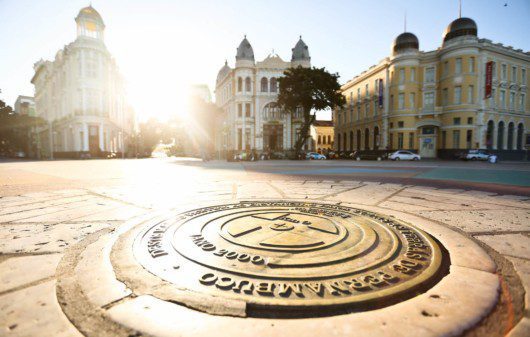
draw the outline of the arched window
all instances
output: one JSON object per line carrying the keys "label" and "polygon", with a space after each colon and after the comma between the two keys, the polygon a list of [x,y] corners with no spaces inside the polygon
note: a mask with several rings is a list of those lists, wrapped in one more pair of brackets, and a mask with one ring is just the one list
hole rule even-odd
{"label": "arched window", "polygon": [[277,92],[277,79],[273,77],[272,79],[271,77],[270,84],[270,92]]}
{"label": "arched window", "polygon": [[353,131],[350,131],[349,140],[349,150],[352,151],[354,150],[354,145],[353,147],[354,141],[354,135]]}
{"label": "arched window", "polygon": [[369,149],[369,130],[367,127],[364,132],[365,132],[364,149],[367,150]]}
{"label": "arched window", "polygon": [[340,152],[341,148],[341,136],[340,132],[337,136],[337,148]]}
{"label": "arched window", "polygon": [[322,142],[322,138],[321,135],[318,135],[318,139],[317,143],[319,146]]}
{"label": "arched window", "polygon": [[359,130],[357,130],[357,145],[356,143],[357,147],[356,145],[357,150],[360,150],[361,148],[361,131]]}
{"label": "arched window", "polygon": [[515,126],[513,122],[510,122],[508,126],[508,137],[507,141],[508,141],[507,145],[507,149],[509,150],[513,150],[514,148],[513,144],[514,138]]}
{"label": "arched window", "polygon": [[374,129],[373,147],[374,150],[378,150],[379,146],[379,128],[376,126]]}
{"label": "arched window", "polygon": [[518,124],[517,131],[516,149],[518,150],[522,150],[523,148],[523,143],[524,127],[523,123],[519,123],[521,124]]}
{"label": "arched window", "polygon": [[500,121],[498,125],[497,145],[497,149],[501,150],[504,149],[504,131],[505,125],[503,121]]}
{"label": "arched window", "polygon": [[487,125],[486,140],[486,145],[487,149],[491,149],[493,148],[493,144],[494,126],[494,122],[490,120]]}
{"label": "arched window", "polygon": [[245,91],[247,92],[251,92],[251,81],[250,77],[247,77],[245,80]]}
{"label": "arched window", "polygon": [[264,119],[272,120],[279,119],[282,117],[279,107],[276,102],[273,102],[266,104],[263,110],[263,115]]}
{"label": "arched window", "polygon": [[332,144],[331,137],[329,134],[327,138],[327,143],[331,145]]}
{"label": "arched window", "polygon": [[261,92],[267,92],[268,90],[268,79],[265,77],[264,76],[261,80]]}
{"label": "arched window", "polygon": [[243,89],[243,82],[241,77],[238,77],[238,81],[237,88],[238,92],[241,92]]}

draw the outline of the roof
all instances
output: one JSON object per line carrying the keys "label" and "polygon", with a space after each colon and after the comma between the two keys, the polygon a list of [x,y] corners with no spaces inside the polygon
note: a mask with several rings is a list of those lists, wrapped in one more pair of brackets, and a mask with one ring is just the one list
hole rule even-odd
{"label": "roof", "polygon": [[309,54],[308,47],[302,39],[300,35],[300,39],[292,50],[292,61],[299,60],[310,60],[310,56]]}
{"label": "roof", "polygon": [[244,38],[237,49],[236,58],[236,60],[249,60],[254,61],[254,56],[253,49],[251,45],[245,36]]}
{"label": "roof", "polygon": [[79,12],[76,18],[76,22],[80,19],[86,19],[94,21],[99,23],[104,26],[104,23],[101,16],[98,11],[94,9],[90,4],[89,6],[82,8]]}

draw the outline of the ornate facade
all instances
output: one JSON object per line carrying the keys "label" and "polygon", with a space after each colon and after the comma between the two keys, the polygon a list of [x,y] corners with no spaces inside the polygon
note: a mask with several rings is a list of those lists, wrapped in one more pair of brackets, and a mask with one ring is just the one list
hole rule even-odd
{"label": "ornate facade", "polygon": [[290,62],[284,61],[277,54],[272,54],[260,62],[255,62],[253,48],[245,37],[237,49],[235,67],[231,68],[226,61],[217,76],[215,93],[216,103],[223,111],[223,117],[219,128],[220,132],[217,144],[219,151],[248,151],[254,149],[258,151],[277,151],[290,150],[296,141],[297,133],[301,125],[301,116],[283,113],[276,104],[279,88],[277,79],[282,76],[284,71],[290,67],[310,67],[310,58],[307,45],[300,39],[292,50],[292,57]]}
{"label": "ornate facade", "polygon": [[[477,37],[477,24],[470,18],[459,18],[451,23],[445,31],[442,46],[436,50],[425,52],[419,50],[419,41],[414,34],[407,32],[399,35],[394,41],[391,55],[342,86],[342,91],[347,100],[347,106],[334,112],[335,128],[335,148],[344,151],[362,150],[401,149],[414,150],[424,157],[452,157],[462,149],[477,148],[488,148],[499,153],[501,157],[517,159],[524,155],[525,140],[530,124],[528,97],[528,73],[530,66],[530,53],[508,47]],[[486,98],[486,63],[493,61],[491,98]]]}
{"label": "ornate facade", "polygon": [[135,126],[134,114],[125,100],[122,77],[114,60],[104,44],[104,23],[99,13],[90,6],[81,10],[75,19],[77,26],[77,39],[57,52],[54,61],[39,61],[34,65],[35,73],[31,81],[35,87],[36,114],[49,122],[46,128],[39,130],[40,150],[42,156],[51,156],[50,147],[57,157],[76,157],[83,156],[102,157],[110,152],[121,153],[127,150],[127,142]]}

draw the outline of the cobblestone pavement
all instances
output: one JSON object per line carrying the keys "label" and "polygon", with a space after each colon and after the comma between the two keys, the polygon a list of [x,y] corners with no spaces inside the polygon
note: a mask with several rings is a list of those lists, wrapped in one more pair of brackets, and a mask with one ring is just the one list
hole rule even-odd
{"label": "cobblestone pavement", "polygon": [[[320,175],[304,180],[283,179],[281,175],[271,175],[261,180],[237,179],[243,172],[221,172],[223,169],[207,170],[192,165],[166,172],[164,168],[147,172],[140,166],[130,169],[136,172],[113,183],[111,178],[91,185],[87,175],[97,175],[97,170],[65,174],[65,178],[50,174],[44,164],[41,173],[34,168],[31,178],[38,182],[40,175],[52,180],[49,186],[44,184],[34,192],[15,193],[17,189],[4,182],[4,195],[0,200],[0,336],[82,336],[70,318],[85,314],[80,312],[65,314],[65,308],[57,294],[56,286],[58,278],[71,272],[57,267],[73,254],[87,254],[91,252],[76,252],[77,244],[91,239],[92,235],[117,231],[131,221],[156,212],[179,209],[191,209],[200,204],[214,204],[255,199],[287,200],[292,199],[338,203],[423,220],[442,226],[477,243],[493,258],[497,266],[492,272],[499,281],[501,294],[492,310],[486,315],[474,317],[473,325],[454,328],[452,335],[466,334],[471,336],[508,334],[512,337],[530,335],[530,197],[492,193],[480,191],[451,189],[357,180],[330,180]],[[143,312],[136,307],[119,305],[121,300],[131,294],[121,283],[112,294],[98,288],[78,290],[102,305],[101,313],[127,326],[127,318]],[[78,263],[77,277],[94,278],[103,277],[89,264]],[[443,316],[422,318],[450,326],[451,322],[443,321]],[[146,174],[158,176],[144,184],[137,181]],[[477,287],[486,280],[478,278],[468,287]],[[436,335],[434,326],[429,333],[420,331],[417,335]],[[457,254],[468,255],[467,247],[461,247]],[[158,332],[147,327],[141,330],[146,334]],[[83,186],[68,183],[76,179],[83,182]],[[110,254],[102,248],[92,254]],[[480,307],[481,303],[468,303],[469,308]],[[12,175],[23,178],[26,173],[20,172]],[[150,305],[137,300],[139,306]]]}

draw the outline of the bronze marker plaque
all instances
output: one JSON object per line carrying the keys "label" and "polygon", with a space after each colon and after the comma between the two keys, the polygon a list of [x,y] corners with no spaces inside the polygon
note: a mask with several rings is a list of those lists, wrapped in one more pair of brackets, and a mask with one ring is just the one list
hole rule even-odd
{"label": "bronze marker plaque", "polygon": [[226,299],[245,301],[249,315],[264,315],[281,312],[295,312],[302,315],[339,308],[350,310],[363,310],[413,296],[418,289],[440,277],[442,255],[440,247],[426,233],[407,223],[363,210],[336,205],[306,202],[258,201],[208,207],[189,211],[145,229],[136,239],[134,245],[134,257],[150,272],[182,289]]}

